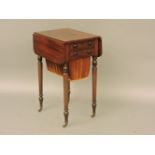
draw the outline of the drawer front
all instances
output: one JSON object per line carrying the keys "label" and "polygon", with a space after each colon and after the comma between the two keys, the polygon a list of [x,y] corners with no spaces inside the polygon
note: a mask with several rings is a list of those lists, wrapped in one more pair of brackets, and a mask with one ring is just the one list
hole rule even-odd
{"label": "drawer front", "polygon": [[93,50],[91,49],[87,49],[89,50],[83,50],[71,51],[70,54],[71,59],[72,58],[81,57],[92,56],[93,54]]}
{"label": "drawer front", "polygon": [[92,56],[95,49],[95,44],[94,40],[88,40],[90,41],[76,42],[71,44],[69,48],[70,52],[70,58],[79,58],[81,57]]}

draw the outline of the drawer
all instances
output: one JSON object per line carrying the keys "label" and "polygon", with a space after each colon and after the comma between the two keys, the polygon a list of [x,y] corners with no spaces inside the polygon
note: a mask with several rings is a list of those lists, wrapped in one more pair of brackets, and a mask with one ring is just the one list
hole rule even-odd
{"label": "drawer", "polygon": [[89,56],[92,56],[94,52],[95,46],[95,42],[92,40],[88,40],[90,41],[78,42],[72,43],[69,48],[70,50],[70,55],[69,53],[70,58],[77,58]]}
{"label": "drawer", "polygon": [[93,54],[93,50],[92,49],[89,49],[85,50],[81,50],[77,51],[79,50],[75,51],[71,51],[70,54],[70,58],[79,58],[88,56],[92,56]]}
{"label": "drawer", "polygon": [[93,49],[95,47],[95,43],[94,40],[88,40],[90,41],[76,42],[72,43],[70,46],[70,51],[80,50],[85,49]]}

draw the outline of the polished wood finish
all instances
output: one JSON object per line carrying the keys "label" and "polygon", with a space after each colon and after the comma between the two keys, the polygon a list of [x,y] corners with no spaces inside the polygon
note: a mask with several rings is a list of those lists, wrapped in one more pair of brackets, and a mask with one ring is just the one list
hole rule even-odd
{"label": "polished wood finish", "polygon": [[[50,33],[50,31],[41,32],[37,32],[33,34],[34,50],[36,54],[41,56],[52,62],[56,64],[63,64],[68,61],[77,59],[90,56],[100,56],[101,54],[101,38],[98,36],[96,36],[92,35],[89,39],[89,37],[85,35],[81,35],[83,34],[82,32],[78,34],[79,31],[75,31],[77,36],[78,40],[72,40],[72,39],[74,35],[73,30],[71,31],[70,32],[67,28],[66,32],[66,36],[68,33],[68,38],[66,42],[60,38],[56,38],[52,37],[52,33]],[[61,28],[59,34],[60,35],[62,31],[61,32]],[[62,33],[62,37],[63,35],[65,33]],[[65,31],[63,28],[63,32]],[[55,31],[58,32],[58,31],[59,30]],[[81,40],[80,38],[81,36]]]}
{"label": "polished wood finish", "polygon": [[64,64],[56,64],[48,60],[46,60],[48,72],[49,71],[53,73],[56,73],[58,75],[63,76],[63,68]]}
{"label": "polished wood finish", "polygon": [[70,99],[70,80],[78,80],[83,78],[88,77],[90,68],[90,59],[92,56],[92,108],[93,114],[92,112],[92,117],[94,117],[96,112],[96,101],[97,79],[97,57],[101,56],[102,52],[102,42],[100,36],[90,34],[71,29],[66,28],[64,29],[52,30],[48,31],[36,32],[33,35],[33,41],[34,51],[38,56],[38,70],[39,92],[39,97],[40,107],[39,111],[41,111],[43,107],[43,82],[42,61],[42,57],[46,59],[47,68],[49,71],[57,74],[63,77],[64,104],[64,116],[65,122],[63,126],[65,128],[68,124],[68,118],[69,112],[68,107]]}
{"label": "polished wood finish", "polygon": [[70,96],[71,92],[70,87],[70,79],[68,77],[68,105],[70,101]]}
{"label": "polished wood finish", "polygon": [[74,60],[70,61],[69,64],[69,78],[72,80],[78,80],[83,78],[88,77],[90,68],[90,57],[85,57],[87,58],[81,58]]}
{"label": "polished wood finish", "polygon": [[[88,77],[90,69],[90,57],[83,57],[85,58],[81,58],[74,60],[72,60],[68,62],[69,70],[68,69],[69,79],[72,80],[78,80],[83,78]],[[53,72],[59,75],[63,76],[63,64],[56,64],[52,62],[51,62],[48,60],[46,60],[47,65],[47,69],[51,72]]]}
{"label": "polished wood finish", "polygon": [[42,70],[43,66],[42,61],[42,57],[38,56],[38,77],[39,91],[39,99],[40,107],[38,111],[41,112],[43,107],[43,68]]}
{"label": "polished wood finish", "polygon": [[96,113],[96,98],[97,84],[97,57],[93,57],[92,64],[92,108],[93,112],[91,116],[94,117]]}
{"label": "polished wood finish", "polygon": [[63,67],[63,78],[64,92],[64,110],[65,124],[62,126],[65,127],[68,125],[68,118],[69,112],[68,111],[69,97],[69,82],[68,78],[69,80],[68,71],[68,65],[66,62]]}
{"label": "polished wood finish", "polygon": [[88,39],[92,39],[98,37],[95,35],[83,32],[69,28],[64,28],[62,29],[52,30],[37,32],[40,34],[49,38],[50,38],[64,42],[71,42],[79,40]]}

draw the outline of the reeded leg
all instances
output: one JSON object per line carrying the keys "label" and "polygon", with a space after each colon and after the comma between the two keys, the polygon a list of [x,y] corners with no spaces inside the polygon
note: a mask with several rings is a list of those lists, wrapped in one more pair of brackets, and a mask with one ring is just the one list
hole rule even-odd
{"label": "reeded leg", "polygon": [[68,65],[66,64],[64,64],[63,71],[63,77],[64,91],[64,112],[65,124],[62,126],[65,127],[68,125],[68,117],[69,113],[68,110],[69,96],[69,86],[68,71]]}
{"label": "reeded leg", "polygon": [[38,111],[41,112],[43,107],[43,73],[42,69],[43,71],[42,67],[43,69],[42,61],[42,57],[38,56],[38,77],[39,91],[39,99],[40,107]]}
{"label": "reeded leg", "polygon": [[70,92],[71,94],[70,87],[70,79],[68,79],[68,104],[70,101]]}
{"label": "reeded leg", "polygon": [[96,113],[96,93],[97,85],[96,87],[97,83],[97,57],[93,57],[92,66],[92,112],[93,112],[91,116],[92,117],[94,117]]}

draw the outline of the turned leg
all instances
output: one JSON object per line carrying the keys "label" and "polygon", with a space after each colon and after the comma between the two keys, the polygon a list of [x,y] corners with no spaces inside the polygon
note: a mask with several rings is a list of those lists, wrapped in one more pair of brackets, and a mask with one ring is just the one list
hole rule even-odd
{"label": "turned leg", "polygon": [[69,113],[68,110],[69,96],[69,81],[68,77],[69,79],[68,74],[68,65],[66,64],[64,64],[63,69],[63,83],[64,87],[63,85],[64,89],[64,112],[65,124],[62,126],[65,127],[68,125],[68,117]]}
{"label": "turned leg", "polygon": [[68,104],[70,101],[70,92],[71,94],[70,87],[70,79],[68,79]]}
{"label": "turned leg", "polygon": [[92,117],[94,117],[96,113],[96,93],[97,85],[96,87],[97,83],[97,57],[93,57],[92,64],[92,112],[93,112],[91,116]]}
{"label": "turned leg", "polygon": [[38,77],[39,91],[39,99],[40,107],[38,111],[41,112],[43,107],[43,68],[42,61],[42,57],[38,56]]}

